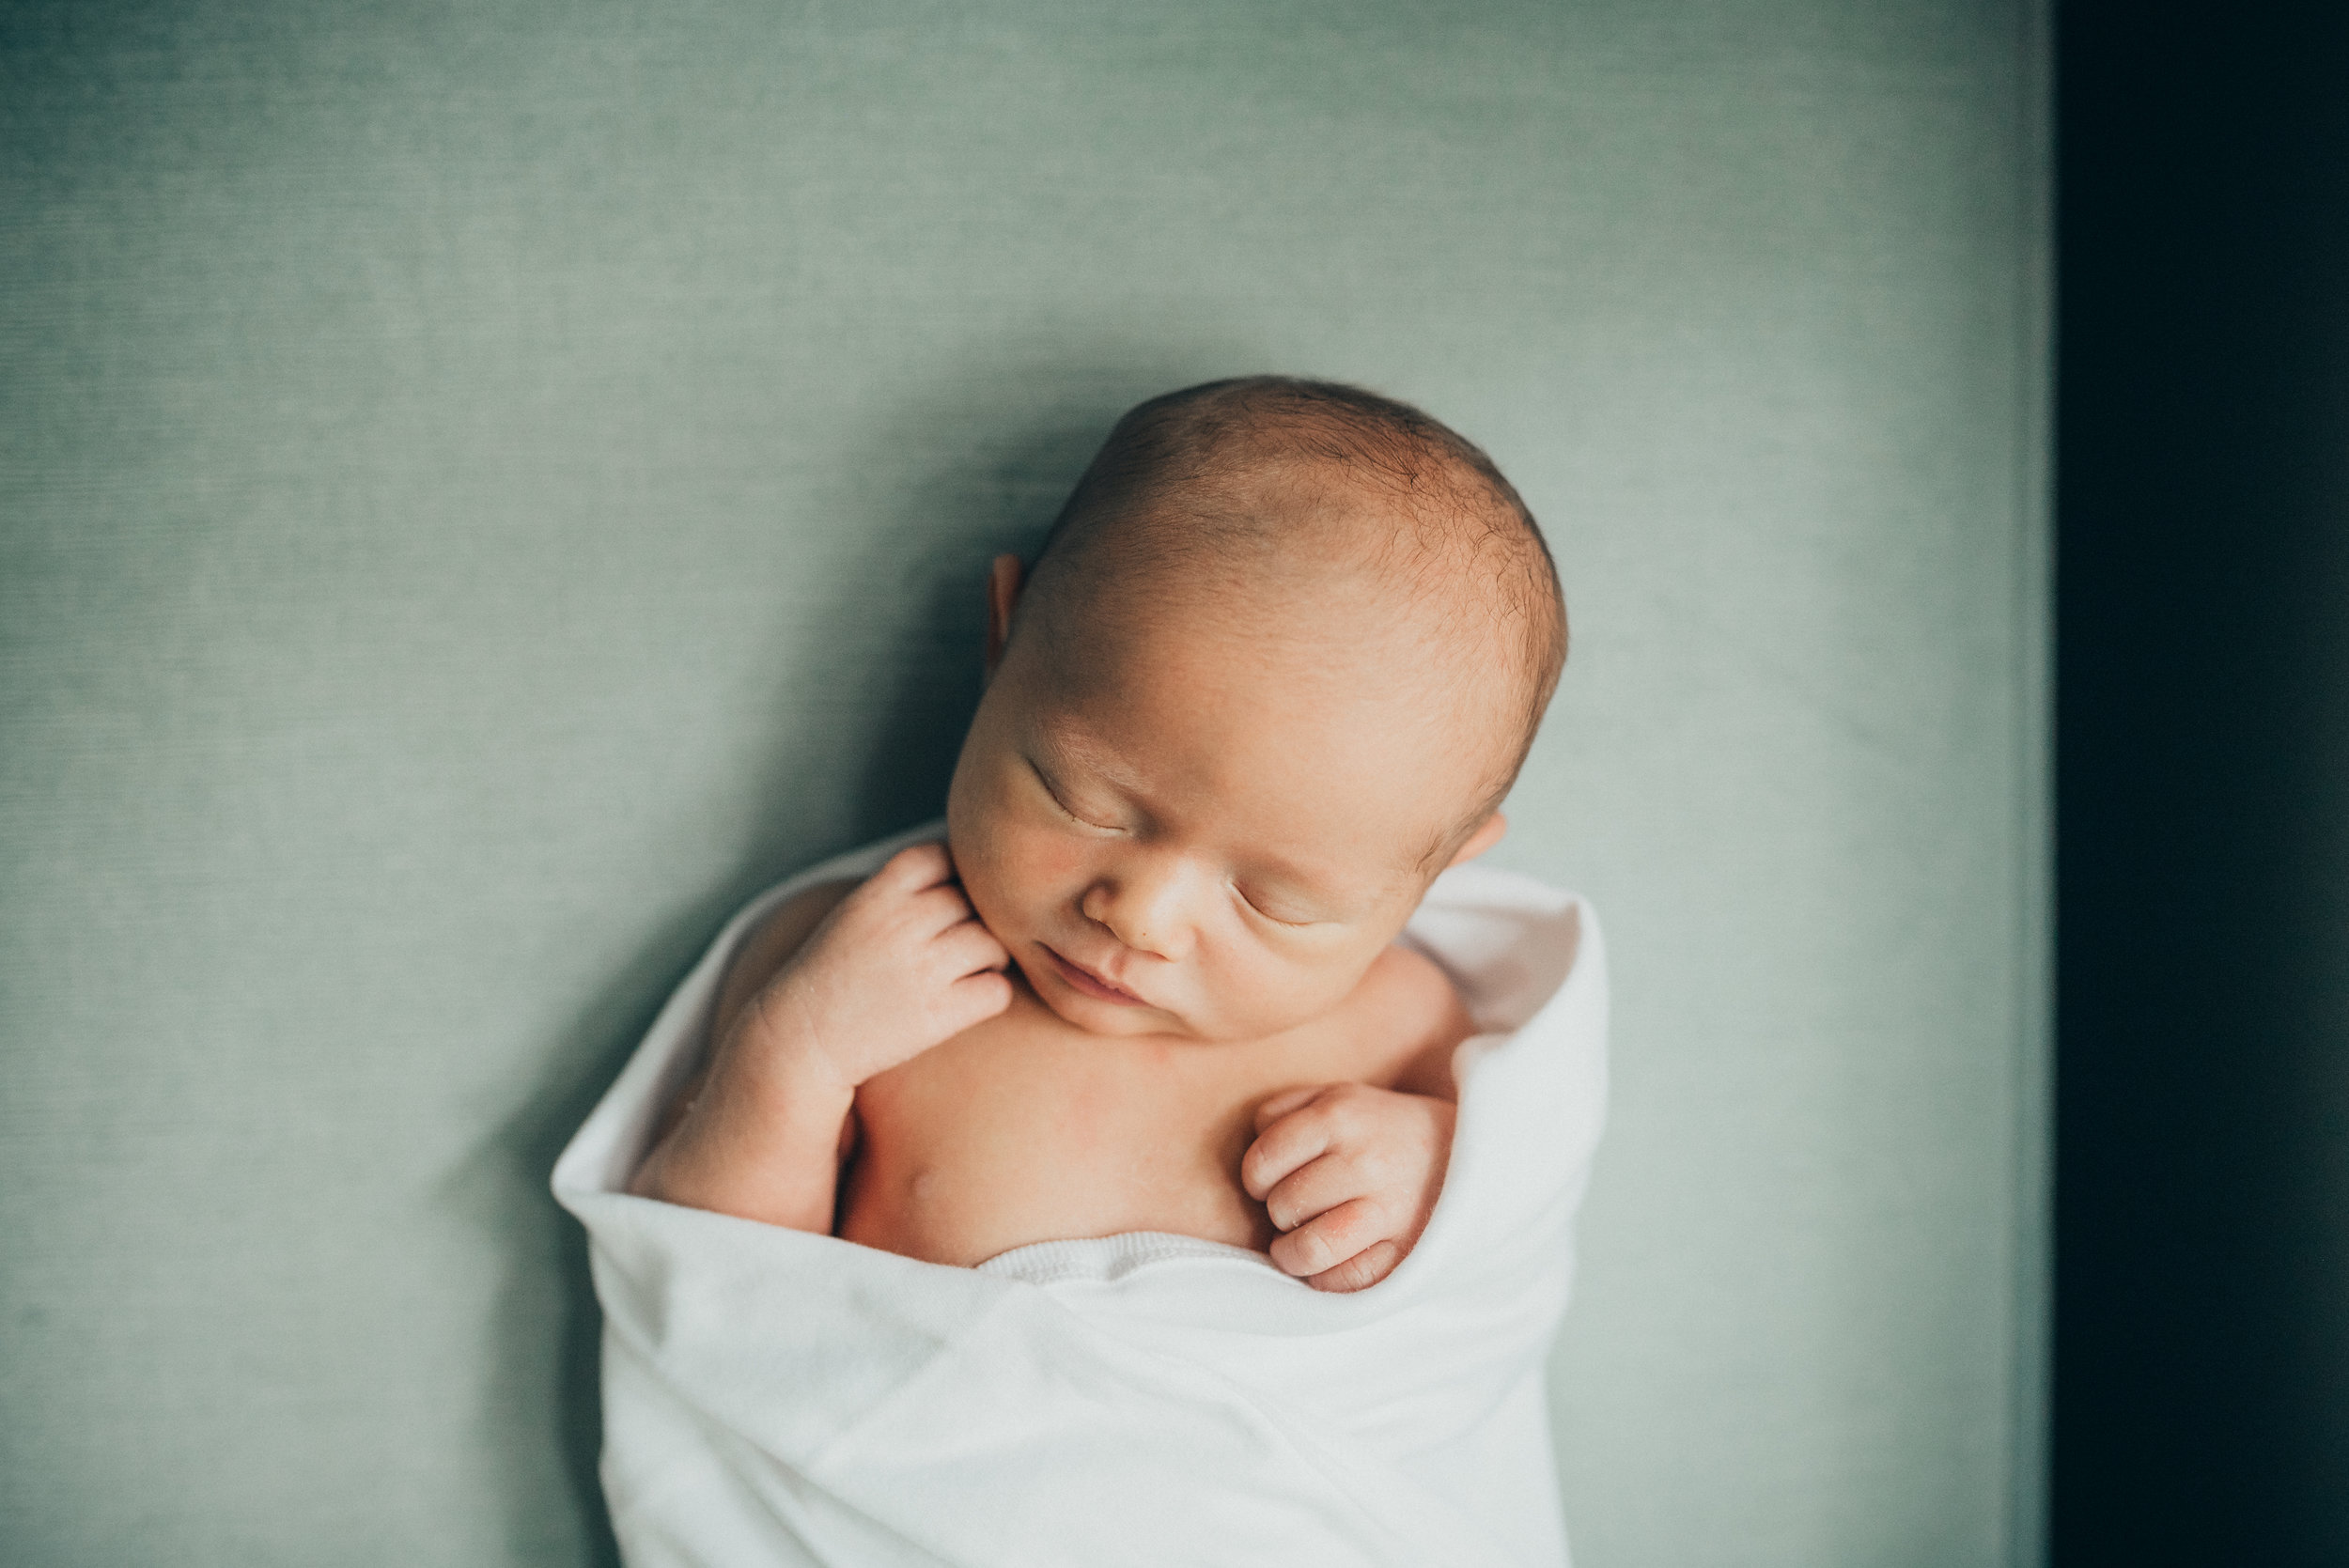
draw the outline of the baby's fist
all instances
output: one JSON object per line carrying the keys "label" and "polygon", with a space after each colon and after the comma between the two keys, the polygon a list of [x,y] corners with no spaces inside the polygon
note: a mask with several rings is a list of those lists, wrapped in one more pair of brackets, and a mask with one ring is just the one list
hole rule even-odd
{"label": "baby's fist", "polygon": [[1443,1100],[1354,1082],[1295,1088],[1266,1100],[1255,1111],[1256,1138],[1242,1158],[1240,1178],[1249,1195],[1263,1202],[1279,1234],[1269,1250],[1275,1264],[1319,1290],[1346,1292],[1366,1288],[1388,1276],[1423,1232],[1441,1187],[1456,1117],[1455,1106]]}
{"label": "baby's fist", "polygon": [[876,1075],[1006,1009],[1012,998],[1007,952],[977,918],[956,879],[955,868],[945,845],[929,841],[902,849],[832,908],[796,955],[754,999],[740,1026],[743,1036],[801,1064],[819,1062],[839,1087],[850,1091]]}

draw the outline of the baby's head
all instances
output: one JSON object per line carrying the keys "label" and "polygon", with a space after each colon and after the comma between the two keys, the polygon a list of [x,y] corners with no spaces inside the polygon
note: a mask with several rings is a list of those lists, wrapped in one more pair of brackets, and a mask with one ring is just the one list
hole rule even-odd
{"label": "baby's head", "polygon": [[1266,377],[1209,383],[1144,402],[1121,420],[1075,489],[1031,571],[999,557],[989,583],[989,681],[957,766],[948,808],[950,844],[967,895],[1044,1001],[1071,1023],[1102,1033],[1252,1039],[1317,1017],[1345,997],[1409,917],[1435,874],[1490,846],[1504,828],[1497,808],[1520,767],[1565,658],[1565,613],[1548,551],[1523,503],[1481,451],[1416,410],[1349,387]]}

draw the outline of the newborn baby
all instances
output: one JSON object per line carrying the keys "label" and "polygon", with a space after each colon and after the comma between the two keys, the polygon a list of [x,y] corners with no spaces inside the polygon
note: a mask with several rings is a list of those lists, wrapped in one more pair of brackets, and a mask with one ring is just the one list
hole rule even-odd
{"label": "newborn baby", "polygon": [[807,889],[745,939],[721,987],[706,1063],[673,1105],[630,1189],[643,1196],[819,1233],[933,1262],[967,1265],[1033,1242],[1156,1230],[1253,1248],[1318,1289],[1360,1290],[1391,1273],[1424,1228],[1442,1181],[1454,1120],[1451,1053],[1474,1029],[1442,970],[1395,939],[1437,873],[1486,850],[1564,660],[1565,620],[1554,567],[1530,513],[1484,453],[1416,410],[1350,387],[1266,377],[1208,383],[1145,402],[1121,420],[1078,485],[1031,570],[1000,556],[988,580],[988,683],[949,790],[946,842],[904,849],[867,880]]}

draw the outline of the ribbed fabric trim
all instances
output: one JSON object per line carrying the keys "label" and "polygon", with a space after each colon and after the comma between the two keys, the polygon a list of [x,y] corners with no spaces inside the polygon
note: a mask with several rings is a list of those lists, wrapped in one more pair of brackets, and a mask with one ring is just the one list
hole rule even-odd
{"label": "ribbed fabric trim", "polygon": [[1054,1240],[1029,1245],[996,1255],[978,1265],[976,1271],[1042,1285],[1072,1281],[1114,1282],[1150,1265],[1179,1260],[1221,1260],[1280,1272],[1266,1255],[1247,1249],[1171,1233],[1137,1232],[1098,1238]]}

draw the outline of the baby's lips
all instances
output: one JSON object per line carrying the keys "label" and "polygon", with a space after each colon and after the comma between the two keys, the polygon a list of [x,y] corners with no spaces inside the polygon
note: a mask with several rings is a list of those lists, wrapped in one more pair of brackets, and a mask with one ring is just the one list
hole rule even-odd
{"label": "baby's lips", "polygon": [[1092,970],[1067,957],[1047,944],[1039,944],[1050,957],[1064,981],[1081,994],[1126,1005],[1150,1005],[1147,1000],[1110,982]]}

